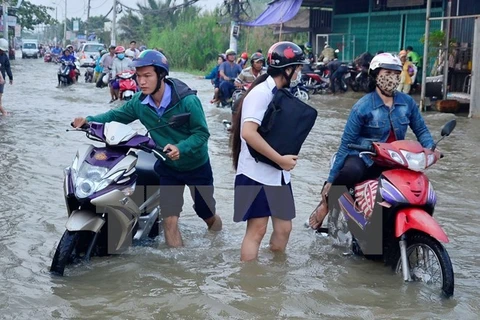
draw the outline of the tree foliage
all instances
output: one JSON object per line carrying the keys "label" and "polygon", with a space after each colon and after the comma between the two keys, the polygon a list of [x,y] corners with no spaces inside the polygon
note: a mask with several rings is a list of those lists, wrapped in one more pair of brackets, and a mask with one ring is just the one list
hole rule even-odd
{"label": "tree foliage", "polygon": [[[33,30],[36,25],[44,24],[48,25],[53,24],[56,22],[48,12],[49,11],[54,10],[54,8],[42,5],[35,5],[28,1],[23,1],[20,7],[16,9],[15,14],[17,17],[17,23],[21,25],[24,28],[28,29]],[[18,0],[13,0],[10,5],[13,7],[17,4]]]}

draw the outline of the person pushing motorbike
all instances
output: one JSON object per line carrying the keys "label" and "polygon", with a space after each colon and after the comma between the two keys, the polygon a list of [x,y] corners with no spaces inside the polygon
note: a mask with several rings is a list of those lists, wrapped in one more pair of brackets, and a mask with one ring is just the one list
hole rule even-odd
{"label": "person pushing motorbike", "polygon": [[[208,153],[208,144],[209,132],[201,103],[194,90],[190,89],[186,84],[177,79],[167,78],[169,71],[168,61],[162,53],[152,50],[144,50],[132,63],[132,67],[136,68],[137,79],[142,92],[135,94],[132,99],[120,107],[99,115],[75,118],[73,126],[78,128],[89,122],[99,122],[103,123],[115,121],[127,124],[138,119],[147,129],[158,146],[163,146],[163,150],[167,155],[166,161],[158,160],[154,167],[160,178],[160,209],[163,220],[164,233],[167,245],[174,247],[182,246],[183,242],[178,227],[178,220],[183,204],[183,192],[185,185],[189,186],[194,202],[194,209],[199,217],[203,219],[211,231],[218,231],[222,229],[222,221],[215,211],[215,200],[213,196],[213,176]],[[189,122],[183,126],[175,129],[165,126],[171,117],[183,113],[191,113]]]}

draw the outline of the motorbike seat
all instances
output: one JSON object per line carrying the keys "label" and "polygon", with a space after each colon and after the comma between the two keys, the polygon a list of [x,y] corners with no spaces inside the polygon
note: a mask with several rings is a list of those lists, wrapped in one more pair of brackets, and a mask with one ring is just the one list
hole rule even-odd
{"label": "motorbike seat", "polygon": [[153,153],[149,153],[142,151],[138,151],[138,157],[136,167],[137,181],[137,185],[148,186],[159,185],[159,181],[160,179],[158,175],[154,170],[154,166],[157,160]]}

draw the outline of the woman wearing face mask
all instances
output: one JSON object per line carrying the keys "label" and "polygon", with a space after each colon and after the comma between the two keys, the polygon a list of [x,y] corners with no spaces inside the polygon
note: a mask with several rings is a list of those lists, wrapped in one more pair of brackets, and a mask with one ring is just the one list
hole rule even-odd
{"label": "woman wearing face mask", "polygon": [[125,48],[122,46],[117,46],[115,49],[115,54],[116,56],[113,61],[112,64],[110,76],[110,87],[113,92],[113,99],[109,102],[111,103],[119,98],[119,81],[117,75],[125,71],[131,71],[129,70],[135,71],[135,67],[131,67],[132,60],[125,56]]}
{"label": "woman wearing face mask", "polygon": [[356,144],[368,146],[373,142],[391,142],[405,139],[406,132],[409,126],[423,147],[432,148],[434,141],[419,111],[417,104],[409,95],[395,91],[400,82],[400,74],[402,70],[402,63],[398,58],[388,53],[382,53],[375,56],[370,63],[369,72],[371,88],[372,92],[361,98],[353,107],[346,124],[338,151],[326,182],[321,193],[322,199],[320,204],[310,217],[308,225],[314,229],[319,228],[330,207],[337,202],[340,195],[348,189],[354,188],[355,184],[368,179],[377,178],[384,169],[377,165],[368,157],[359,157],[358,151],[352,150],[347,147],[348,144]]}

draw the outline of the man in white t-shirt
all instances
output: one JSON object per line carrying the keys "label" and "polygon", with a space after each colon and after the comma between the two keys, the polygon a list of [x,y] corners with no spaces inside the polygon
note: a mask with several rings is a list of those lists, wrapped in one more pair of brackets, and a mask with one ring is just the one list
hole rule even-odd
{"label": "man in white t-shirt", "polygon": [[130,47],[126,50],[125,55],[131,57],[133,57],[133,59],[136,59],[138,56],[140,52],[136,47],[136,41],[134,40],[133,39],[130,43]]}

